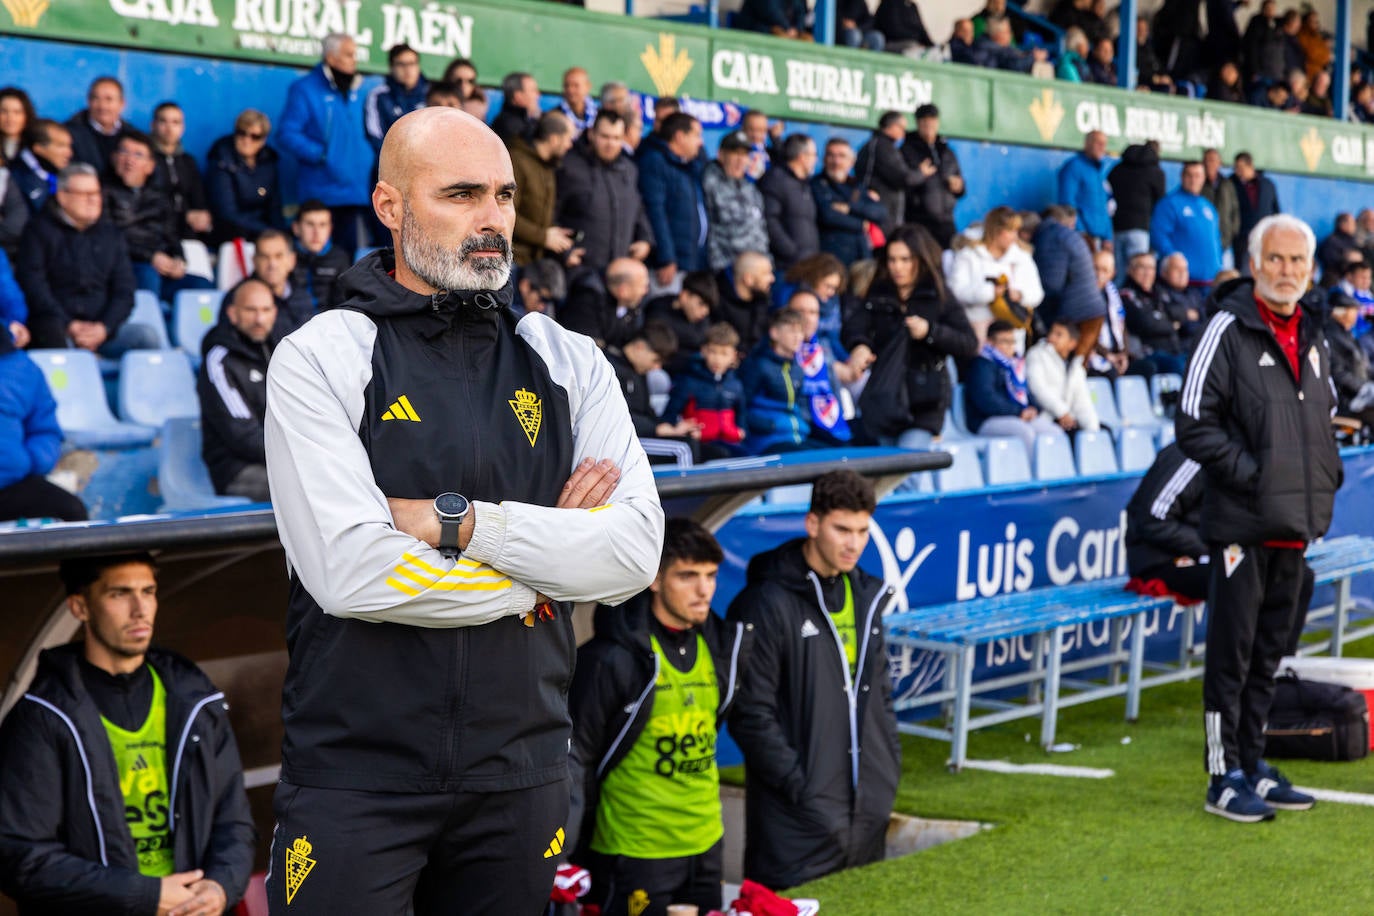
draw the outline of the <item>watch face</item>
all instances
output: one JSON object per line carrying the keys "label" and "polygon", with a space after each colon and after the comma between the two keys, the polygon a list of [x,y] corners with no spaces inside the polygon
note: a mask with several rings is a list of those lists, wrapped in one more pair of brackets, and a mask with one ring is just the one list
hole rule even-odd
{"label": "watch face", "polygon": [[442,517],[456,518],[465,515],[468,510],[469,502],[465,497],[457,493],[449,492],[440,495],[434,500],[435,511]]}

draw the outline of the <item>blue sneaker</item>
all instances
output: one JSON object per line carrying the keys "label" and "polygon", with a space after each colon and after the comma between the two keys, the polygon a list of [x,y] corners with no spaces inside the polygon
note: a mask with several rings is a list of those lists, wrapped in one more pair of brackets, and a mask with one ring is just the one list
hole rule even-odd
{"label": "blue sneaker", "polygon": [[1292,783],[1277,770],[1261,759],[1254,773],[1248,775],[1247,779],[1255,794],[1272,808],[1298,811],[1311,809],[1317,800],[1312,796],[1295,789]]}
{"label": "blue sneaker", "polygon": [[1208,790],[1205,811],[1240,823],[1252,823],[1270,820],[1275,817],[1275,810],[1256,794],[1242,772],[1236,769],[1222,778],[1214,778]]}

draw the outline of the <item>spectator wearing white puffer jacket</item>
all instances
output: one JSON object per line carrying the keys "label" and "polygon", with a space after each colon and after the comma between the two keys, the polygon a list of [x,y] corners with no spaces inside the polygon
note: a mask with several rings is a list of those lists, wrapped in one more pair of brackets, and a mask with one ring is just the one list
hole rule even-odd
{"label": "spectator wearing white puffer jacket", "polygon": [[[966,308],[969,321],[981,344],[986,338],[987,328],[995,317],[1006,319],[1007,315],[994,316],[992,308],[1000,294],[1010,307],[1033,311],[1045,298],[1038,269],[1030,254],[1017,240],[1022,218],[1010,207],[996,207],[984,217],[982,241],[962,249],[954,256],[949,278],[950,293]],[[1005,276],[1005,288],[1000,282]]]}
{"label": "spectator wearing white puffer jacket", "polygon": [[1087,386],[1083,360],[1074,355],[1080,333],[1077,325],[1067,321],[1055,321],[1044,338],[1029,349],[1025,357],[1027,382],[1031,395],[1045,413],[1067,432],[1077,429],[1096,431],[1100,429],[1100,421]]}

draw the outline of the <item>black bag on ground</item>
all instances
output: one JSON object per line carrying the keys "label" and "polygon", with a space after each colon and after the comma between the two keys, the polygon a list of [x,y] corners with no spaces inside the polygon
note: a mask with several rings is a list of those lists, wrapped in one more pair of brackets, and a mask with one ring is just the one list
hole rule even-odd
{"label": "black bag on ground", "polygon": [[1301,679],[1289,671],[1276,678],[1276,688],[1266,728],[1266,757],[1306,759],[1322,761],[1342,761],[1363,759],[1370,753],[1369,710],[1363,694],[1345,686]]}

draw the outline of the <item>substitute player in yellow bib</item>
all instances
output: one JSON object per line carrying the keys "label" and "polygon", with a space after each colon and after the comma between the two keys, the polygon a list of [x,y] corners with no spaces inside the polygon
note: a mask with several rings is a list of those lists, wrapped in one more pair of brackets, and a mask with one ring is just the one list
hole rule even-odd
{"label": "substitute player in yellow bib", "polygon": [[702,912],[721,908],[721,844],[723,829],[715,753],[717,730],[732,701],[746,651],[747,625],[728,625],[710,609],[722,552],[712,535],[696,522],[676,518],[667,523],[660,570],[650,589],[620,608],[599,607],[596,619],[597,636],[580,650],[572,690],[574,803],[570,822],[580,829],[573,839],[574,861],[591,869],[595,881],[591,899],[601,904],[604,916],[661,916],[672,903],[696,904]]}
{"label": "substitute player in yellow bib", "polygon": [[61,571],[71,613],[83,623],[83,640],[42,652],[34,680],[0,728],[0,890],[17,900],[21,914],[142,914],[162,916],[218,916],[242,897],[253,863],[255,835],[224,697],[195,665],[175,653],[150,647],[157,610],[156,573],[152,557],[145,553],[64,560]]}

